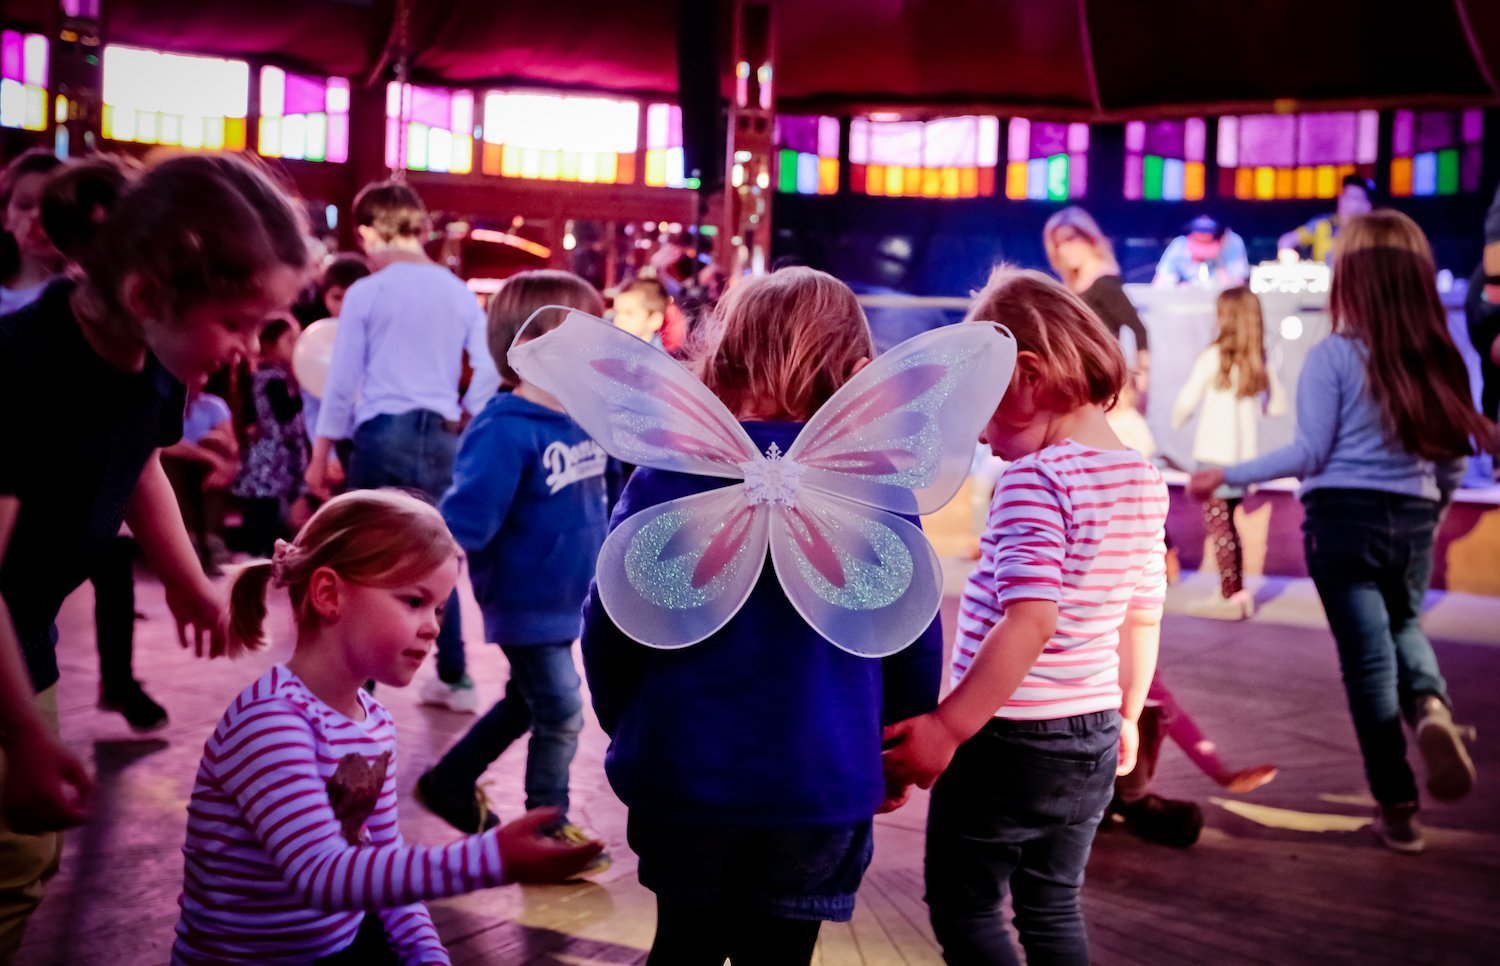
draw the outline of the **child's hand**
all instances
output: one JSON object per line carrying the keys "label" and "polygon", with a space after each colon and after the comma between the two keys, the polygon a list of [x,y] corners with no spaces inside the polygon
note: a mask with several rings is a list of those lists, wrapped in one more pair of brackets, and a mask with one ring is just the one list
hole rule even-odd
{"label": "child's hand", "polygon": [[892,724],[884,729],[883,740],[888,747],[882,756],[888,789],[913,784],[925,789],[930,788],[937,778],[948,766],[962,739],[951,730],[936,711]]}
{"label": "child's hand", "polygon": [[7,743],[5,749],[7,769],[4,785],[3,814],[10,828],[19,833],[33,834],[64,829],[81,823],[88,818],[88,800],[93,783],[82,761],[45,730],[36,729],[14,734]]}
{"label": "child's hand", "polygon": [[180,645],[185,649],[192,645],[197,657],[217,658],[228,654],[228,607],[222,593],[204,579],[199,586],[183,587],[169,584],[165,588],[167,604],[177,622]]}
{"label": "child's hand", "polygon": [[886,781],[885,798],[877,809],[877,814],[885,814],[896,810],[904,806],[908,802],[913,785],[893,782],[888,777]]}
{"label": "child's hand", "polygon": [[560,810],[555,808],[532,809],[520,818],[499,827],[495,832],[501,853],[502,865],[506,881],[514,883],[560,883],[576,877],[604,849],[603,842],[593,841],[578,845],[571,845],[541,834],[542,829],[559,821],[561,817]]}
{"label": "child's hand", "polygon": [[1121,723],[1119,756],[1116,776],[1123,776],[1132,772],[1136,767],[1139,743],[1139,734],[1137,721],[1123,718]]}
{"label": "child's hand", "polygon": [[1195,472],[1192,476],[1187,488],[1190,495],[1197,500],[1204,501],[1208,500],[1218,488],[1224,484],[1225,480],[1224,471],[1218,467]]}
{"label": "child's hand", "polygon": [[313,496],[323,500],[329,499],[331,494],[324,461],[311,459],[304,473],[304,481],[308,492]]}

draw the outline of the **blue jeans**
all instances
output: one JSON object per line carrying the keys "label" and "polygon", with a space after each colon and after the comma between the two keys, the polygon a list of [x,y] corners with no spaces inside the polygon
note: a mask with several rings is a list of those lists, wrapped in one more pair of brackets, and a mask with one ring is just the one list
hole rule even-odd
{"label": "blue jeans", "polygon": [[458,442],[456,427],[436,412],[418,409],[395,415],[379,415],[360,423],[355,431],[347,479],[348,489],[395,487],[421,491],[435,504],[451,485],[453,464]]}
{"label": "blue jeans", "polygon": [[456,588],[451,594],[446,605],[436,644],[436,654],[437,674],[440,680],[450,685],[457,684],[466,674],[466,657],[463,638],[459,596]]}
{"label": "blue jeans", "polygon": [[1001,903],[1008,889],[1012,896],[1016,927],[1030,964],[1088,964],[1088,947],[1079,898],[1094,834],[1113,792],[1120,730],[1119,712],[1110,711],[1052,720],[1028,721],[994,719],[962,746],[934,788],[929,809],[925,869],[926,897],[934,930],[949,966],[989,966],[1020,963],[1002,920]]}
{"label": "blue jeans", "polygon": [[583,721],[581,681],[574,664],[571,641],[551,644],[505,645],[501,648],[510,663],[510,675],[503,697],[448,751],[433,769],[436,782],[452,790],[471,790],[481,775],[512,743],[530,731],[525,776],[526,808],[560,807],[565,817],[569,806],[569,768],[575,754]]}
{"label": "blue jeans", "polygon": [[1418,623],[1432,572],[1434,541],[1441,508],[1433,500],[1369,490],[1318,489],[1305,496],[1304,541],[1308,568],[1322,601],[1337,647],[1345,688],[1371,791],[1380,804],[1414,803],[1418,796],[1414,775],[1407,762],[1402,717],[1412,722],[1419,699],[1429,694],[1450,703],[1432,646]]}

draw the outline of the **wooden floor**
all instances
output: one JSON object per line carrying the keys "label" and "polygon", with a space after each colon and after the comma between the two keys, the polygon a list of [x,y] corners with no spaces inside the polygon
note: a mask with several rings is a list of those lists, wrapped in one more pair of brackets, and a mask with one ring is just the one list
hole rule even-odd
{"label": "wooden floor", "polygon": [[[1199,844],[1186,852],[1148,845],[1118,832],[1100,835],[1084,898],[1097,963],[1494,963],[1500,956],[1500,641],[1500,600],[1449,595],[1435,605],[1429,623],[1462,720],[1479,725],[1480,786],[1468,800],[1427,810],[1429,850],[1420,857],[1397,856],[1375,846],[1366,826],[1370,808],[1326,630],[1306,583],[1273,580],[1261,588],[1264,613],[1250,624],[1226,625],[1169,615],[1164,638],[1164,672],[1178,696],[1234,763],[1277,762],[1283,771],[1275,783],[1239,801],[1221,794],[1172,748],[1166,753],[1159,791],[1202,802],[1209,823]],[[63,867],[34,919],[19,961],[28,964],[160,964],[166,961],[177,914],[185,808],[203,742],[232,696],[286,650],[235,662],[198,662],[177,649],[158,585],[141,579],[136,672],[173,715],[170,728],[145,740],[134,739],[119,718],[93,709],[97,671],[87,588],[70,600],[62,619],[62,725],[65,739],[91,758],[98,771],[97,820],[69,837]],[[624,812],[602,778],[603,735],[591,720],[573,768],[574,818],[607,839],[616,864],[595,883],[564,887],[504,888],[431,904],[440,930],[459,963],[642,963],[653,929],[652,897],[635,882],[635,861],[624,844]],[[876,856],[851,923],[824,927],[817,960],[820,964],[924,964],[940,962],[921,902],[921,839],[925,800],[878,821]],[[418,706],[414,688],[380,692],[400,723],[402,828],[411,842],[442,842],[452,835],[408,798],[411,784],[472,719]],[[517,747],[491,771],[492,797],[506,816],[519,813],[523,749]],[[497,695],[506,671],[497,650],[470,643],[470,666],[487,701]],[[1209,585],[1199,576],[1173,590],[1171,611]]]}

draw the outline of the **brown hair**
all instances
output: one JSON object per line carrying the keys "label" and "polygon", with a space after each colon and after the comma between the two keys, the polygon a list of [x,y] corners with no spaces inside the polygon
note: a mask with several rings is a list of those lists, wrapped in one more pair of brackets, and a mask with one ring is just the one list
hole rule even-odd
{"label": "brown hair", "polygon": [[788,267],[767,275],[745,279],[729,291],[706,322],[691,365],[708,388],[741,418],[802,421],[811,417],[853,374],[858,363],[876,355],[868,323],[851,289],[826,273],[803,267]]}
{"label": "brown hair", "polygon": [[[490,302],[488,326],[488,345],[504,385],[513,388],[521,383],[521,377],[508,362],[508,352],[520,329],[537,309],[550,305],[566,306],[596,316],[604,315],[603,297],[585,280],[574,273],[558,270],[530,270],[506,279]],[[567,314],[555,311],[543,313],[527,328],[527,338],[535,338],[555,328],[565,320]]]}
{"label": "brown hair", "polygon": [[616,295],[637,294],[642,297],[643,306],[646,312],[665,312],[671,300],[664,285],[657,279],[636,277],[620,287]]}
{"label": "brown hair", "polygon": [[112,156],[99,155],[67,166],[49,179],[42,196],[41,220],[48,237],[65,257],[76,263],[83,258],[102,224],[136,174],[136,169],[128,166],[131,162]]}
{"label": "brown hair", "polygon": [[1037,395],[1038,406],[1060,414],[1094,403],[1112,409],[1126,379],[1126,368],[1120,345],[1093,311],[1078,296],[1040,272],[1001,265],[994,270],[984,289],[976,297],[966,319],[994,322],[1006,326],[1016,340],[1018,351],[1035,353],[1041,383]]}
{"label": "brown hair", "polygon": [[371,227],[381,239],[388,242],[400,238],[420,238],[428,229],[428,216],[425,206],[416,191],[404,183],[387,181],[374,183],[364,187],[355,198],[352,210],[355,226]]}
{"label": "brown hair", "polygon": [[324,264],[318,282],[318,294],[320,298],[326,295],[328,291],[335,287],[347,289],[357,281],[372,274],[368,261],[362,255],[352,252],[342,252],[332,257]]}
{"label": "brown hair", "polygon": [[1468,370],[1448,330],[1446,313],[1437,293],[1434,259],[1422,230],[1408,216],[1385,208],[1352,219],[1341,228],[1329,297],[1334,331],[1358,340],[1368,349],[1366,368],[1369,392],[1381,410],[1389,439],[1408,453],[1435,461],[1473,453],[1476,441],[1486,448],[1493,445],[1495,426],[1474,409]]}
{"label": "brown hair", "polygon": [[1235,391],[1236,397],[1247,398],[1268,391],[1270,383],[1264,346],[1262,305],[1257,296],[1245,285],[1223,290],[1218,296],[1216,306],[1219,331],[1214,343],[1219,349],[1219,373],[1215,384],[1218,389]]}
{"label": "brown hair", "polygon": [[236,155],[195,154],[173,156],[155,166],[121,191],[106,215],[93,209],[107,200],[107,193],[87,196],[78,202],[89,207],[88,212],[66,212],[65,199],[57,198],[52,218],[67,218],[78,234],[71,244],[84,276],[78,292],[94,315],[118,323],[134,318],[123,302],[123,283],[133,275],[147,280],[162,300],[177,307],[255,292],[265,272],[280,266],[303,271],[309,258],[303,218],[261,165]]}
{"label": "brown hair", "polygon": [[1064,269],[1058,262],[1058,244],[1054,236],[1059,229],[1072,229],[1087,241],[1104,264],[1104,274],[1119,274],[1120,268],[1113,251],[1112,245],[1095,220],[1083,208],[1069,205],[1050,216],[1044,226],[1043,243],[1050,265],[1070,290],[1075,290],[1077,270]]}
{"label": "brown hair", "polygon": [[233,654],[265,647],[266,593],[274,578],[287,588],[299,628],[310,627],[316,616],[308,605],[307,593],[311,576],[318,568],[327,567],[349,582],[374,587],[394,587],[418,580],[461,552],[436,508],[418,498],[394,490],[356,490],[337,496],[321,506],[304,525],[277,565],[264,560],[245,565],[235,574],[230,589],[229,653]]}

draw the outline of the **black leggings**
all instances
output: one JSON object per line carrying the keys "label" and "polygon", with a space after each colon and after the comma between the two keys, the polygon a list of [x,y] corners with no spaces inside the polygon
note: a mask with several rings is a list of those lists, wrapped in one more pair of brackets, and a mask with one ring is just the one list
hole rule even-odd
{"label": "black leggings", "polygon": [[811,962],[821,924],[819,920],[794,920],[728,906],[702,906],[668,902],[658,898],[656,933],[646,966],[722,966],[727,958],[734,966],[797,966]]}

